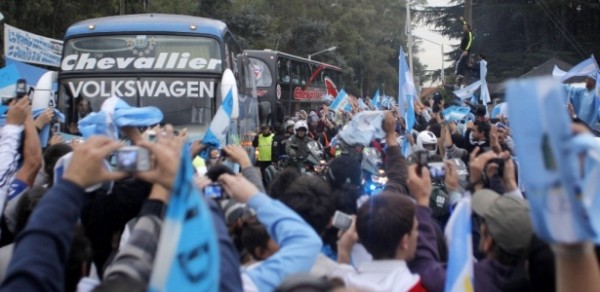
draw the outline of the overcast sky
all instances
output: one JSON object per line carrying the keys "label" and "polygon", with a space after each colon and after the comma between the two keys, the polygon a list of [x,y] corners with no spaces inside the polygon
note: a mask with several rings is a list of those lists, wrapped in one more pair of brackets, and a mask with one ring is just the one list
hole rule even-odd
{"label": "overcast sky", "polygon": [[[421,51],[414,54],[419,58],[421,63],[425,65],[427,70],[440,70],[442,59],[440,46],[426,41],[421,41],[419,46]],[[413,28],[413,35],[421,37],[435,42],[439,44],[444,44],[445,51],[450,51],[450,44],[456,44],[461,41],[458,39],[448,39],[432,31],[432,28],[422,25],[418,25]],[[429,6],[443,6],[448,4],[449,0],[428,0]],[[447,68],[453,65],[453,61],[446,60],[444,66]],[[427,82],[424,86],[431,86]]]}

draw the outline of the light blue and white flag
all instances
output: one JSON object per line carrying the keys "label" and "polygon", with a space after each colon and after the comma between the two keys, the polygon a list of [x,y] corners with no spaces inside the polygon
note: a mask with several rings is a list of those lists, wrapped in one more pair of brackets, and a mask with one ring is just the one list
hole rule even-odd
{"label": "light blue and white flag", "polygon": [[156,107],[141,107],[143,108],[132,107],[119,97],[113,96],[104,101],[99,112],[94,112],[89,114],[84,118],[78,121],[78,128],[83,137],[86,139],[94,135],[104,135],[116,140],[120,137],[118,128],[128,126],[150,126],[158,124],[162,121],[163,117],[161,110]]}
{"label": "light blue and white flag", "polygon": [[381,110],[381,97],[379,91],[380,90],[376,90],[376,91],[373,98],[372,99],[371,103],[373,107],[377,110]]}
{"label": "light blue and white flag", "polygon": [[598,65],[593,55],[591,57],[581,62],[575,66],[567,72],[561,70],[556,66],[554,67],[553,72],[553,76],[554,78],[563,82],[573,77],[582,76],[586,76],[590,74],[595,74],[599,69]]}
{"label": "light blue and white flag", "polygon": [[[416,118],[414,108],[414,104],[411,102],[407,101],[407,109],[405,118],[406,124],[406,133],[410,133],[414,126],[416,122]],[[404,139],[402,147],[402,152],[405,157],[406,157],[411,154],[410,153],[411,148],[410,146],[410,142],[406,139]]]}
{"label": "light blue and white flag", "polygon": [[[549,243],[573,243],[593,240],[599,244],[600,224],[600,187],[598,177],[600,173],[600,145],[591,134],[572,136],[571,123],[564,106],[565,94],[558,81],[550,78],[531,79],[510,81],[507,85],[507,99],[511,121],[511,129],[523,181],[527,191],[533,225],[538,236]],[[581,155],[585,158],[584,166],[580,164]],[[583,177],[579,175],[584,168]],[[540,155],[530,155],[536,152]]]}
{"label": "light blue and white flag", "polygon": [[508,118],[508,104],[505,102],[497,104],[494,108],[493,108],[491,116],[492,119],[495,119],[500,117],[500,115],[504,115],[503,116]]}
{"label": "light blue and white flag", "polygon": [[219,273],[220,259],[217,238],[210,211],[201,193],[196,187],[194,181],[194,170],[189,152],[184,149],[181,156],[181,161],[161,230],[160,238],[149,286],[149,291],[219,291]]}
{"label": "light blue and white flag", "polygon": [[384,112],[380,111],[362,111],[353,116],[352,120],[339,131],[338,135],[343,141],[350,145],[356,144],[360,144],[364,146],[367,146],[376,138],[380,139],[385,137],[385,133],[381,127],[384,117]]}
{"label": "light blue and white flag", "polygon": [[446,280],[444,292],[461,292],[474,291],[473,281],[474,279],[472,254],[473,256],[471,217],[471,198],[467,196],[460,200],[452,214],[445,229],[445,234],[449,247],[449,255]]}
{"label": "light blue and white flag", "polygon": [[233,107],[233,97],[232,90],[230,90],[227,95],[224,99],[218,110],[212,120],[208,130],[202,140],[202,144],[210,146],[219,149],[223,149],[226,145],[226,141],[231,122],[231,119]]}
{"label": "light blue and white flag", "polygon": [[461,121],[466,119],[470,112],[470,107],[465,107],[451,106],[447,108],[442,112],[445,121],[456,122]]}
{"label": "light blue and white flag", "polygon": [[364,110],[368,109],[368,107],[364,101],[363,98],[359,98],[358,101],[358,105],[359,109]]}
{"label": "light blue and white flag", "polygon": [[348,100],[348,95],[343,89],[339,91],[337,96],[330,106],[330,109],[336,112],[340,110],[347,112],[351,112],[352,108],[351,109],[351,105]]}
{"label": "light blue and white flag", "polygon": [[406,61],[406,56],[404,52],[402,47],[400,48],[399,65],[399,87],[398,108],[400,116],[404,116],[405,114],[406,103],[414,103],[417,99],[417,95],[415,85],[407,62]]}
{"label": "light blue and white flag", "polygon": [[485,107],[486,113],[486,117],[489,117],[488,107],[487,106],[491,101],[491,99],[486,79],[488,70],[487,67],[487,61],[481,59],[480,64],[480,79],[482,83],[481,86],[480,98],[482,102]]}
{"label": "light blue and white flag", "polygon": [[476,90],[477,90],[481,87],[482,81],[478,80],[467,86],[461,89],[454,91],[453,93],[462,100],[464,100],[473,96]]}

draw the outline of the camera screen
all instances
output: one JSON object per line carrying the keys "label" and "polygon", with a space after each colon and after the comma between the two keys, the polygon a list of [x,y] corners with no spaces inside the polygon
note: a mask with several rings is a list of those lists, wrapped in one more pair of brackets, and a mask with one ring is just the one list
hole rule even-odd
{"label": "camera screen", "polygon": [[435,181],[440,181],[444,180],[445,176],[445,172],[444,163],[429,163],[428,166],[431,178]]}
{"label": "camera screen", "polygon": [[135,171],[137,168],[138,152],[135,150],[131,150],[127,151],[121,151],[117,152],[117,159],[118,169],[126,171]]}
{"label": "camera screen", "polygon": [[207,198],[218,199],[222,198],[222,187],[218,184],[210,184],[203,189],[204,195]]}

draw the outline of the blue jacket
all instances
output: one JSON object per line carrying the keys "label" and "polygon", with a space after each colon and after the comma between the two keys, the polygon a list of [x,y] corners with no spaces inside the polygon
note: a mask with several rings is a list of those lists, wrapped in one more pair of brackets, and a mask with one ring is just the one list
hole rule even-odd
{"label": "blue jacket", "polygon": [[280,247],[279,251],[253,268],[244,271],[243,277],[245,290],[249,289],[247,281],[248,277],[256,287],[258,291],[273,291],[287,276],[302,272],[306,273],[310,271],[316,260],[320,252],[322,245],[322,241],[311,226],[306,223],[300,216],[279,201],[272,199],[265,194],[259,193],[252,197],[248,202],[248,206],[255,210],[259,220],[266,228],[270,236]]}
{"label": "blue jacket", "polygon": [[48,191],[40,201],[29,218],[28,224],[16,241],[12,258],[10,262],[5,280],[0,287],[4,291],[64,291],[65,265],[67,260],[74,231],[74,227],[78,220],[86,196],[83,189],[68,181],[61,180]]}

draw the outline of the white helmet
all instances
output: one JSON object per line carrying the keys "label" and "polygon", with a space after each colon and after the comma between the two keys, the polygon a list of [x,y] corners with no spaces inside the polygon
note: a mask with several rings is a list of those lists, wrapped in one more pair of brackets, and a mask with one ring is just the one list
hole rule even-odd
{"label": "white helmet", "polygon": [[295,126],[295,122],[293,120],[289,120],[284,123],[284,125],[283,130],[286,131],[289,127],[293,127]]}
{"label": "white helmet", "polygon": [[437,139],[435,135],[431,132],[429,131],[424,131],[418,134],[416,143],[419,150],[423,150],[427,151],[429,155],[435,155],[437,152]]}
{"label": "white helmet", "polygon": [[308,131],[308,126],[305,120],[300,120],[296,122],[294,126],[294,133],[297,134],[298,129],[303,128],[307,131]]}

